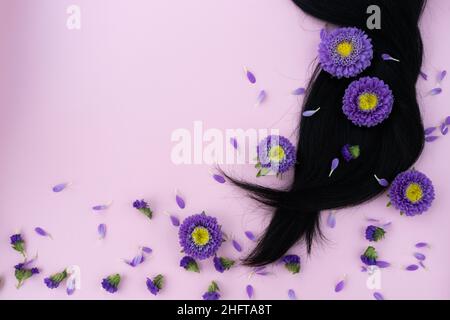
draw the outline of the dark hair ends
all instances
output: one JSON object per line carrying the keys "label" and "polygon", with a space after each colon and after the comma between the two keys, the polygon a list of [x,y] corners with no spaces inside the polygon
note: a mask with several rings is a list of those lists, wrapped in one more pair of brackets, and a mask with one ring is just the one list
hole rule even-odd
{"label": "dark hair ends", "polygon": [[[347,87],[354,79],[337,79],[317,67],[310,81],[302,108],[320,106],[320,111],[312,117],[301,120],[297,148],[297,159],[293,180],[290,186],[283,191],[241,181],[227,175],[228,180],[249,193],[250,197],[274,209],[272,219],[253,250],[242,262],[250,266],[261,266],[277,261],[294,245],[300,241],[304,242],[309,254],[316,238],[321,236],[320,225],[320,211],[343,208],[361,204],[383,193],[385,189],[376,182],[374,174],[392,181],[397,174],[410,168],[421,154],[424,143],[424,131],[416,95],[416,84],[422,63],[423,48],[418,22],[425,5],[425,0],[394,1],[389,0],[292,0],[296,5],[306,13],[334,25],[345,27],[356,27],[365,31],[372,40],[374,56],[370,67],[357,77],[369,76],[381,78],[392,89],[395,99],[391,116],[378,126],[370,128],[356,126],[346,118],[342,111],[342,98]],[[343,164],[329,177],[331,159],[338,157],[344,144],[360,145],[361,157]],[[371,5],[378,5],[381,10],[381,30],[370,30],[366,28],[367,8]],[[380,57],[384,52],[396,57],[400,62],[385,61]]]}

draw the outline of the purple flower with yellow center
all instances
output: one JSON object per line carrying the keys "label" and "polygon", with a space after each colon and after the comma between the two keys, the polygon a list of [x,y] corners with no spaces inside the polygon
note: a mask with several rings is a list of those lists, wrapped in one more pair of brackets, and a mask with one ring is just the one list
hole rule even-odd
{"label": "purple flower with yellow center", "polygon": [[294,166],[296,161],[296,152],[295,148],[287,138],[279,135],[270,135],[261,141],[257,147],[258,162],[256,166],[259,170],[256,176],[263,176],[272,171],[278,175],[284,173]]}
{"label": "purple flower with yellow center", "polygon": [[371,225],[366,228],[365,235],[366,239],[370,241],[376,242],[384,238],[386,232],[383,228],[372,225]]}
{"label": "purple flower with yellow center", "polygon": [[377,253],[374,247],[370,246],[369,245],[361,257],[360,256],[361,260],[364,264],[371,266],[372,265],[376,265],[377,263],[378,254]]}
{"label": "purple flower with yellow center", "polygon": [[204,293],[202,297],[204,301],[205,300],[218,300],[220,299],[220,295],[218,291],[220,291],[220,290],[216,282],[214,281],[213,280],[208,288],[208,291]]}
{"label": "purple flower with yellow center", "polygon": [[181,267],[188,271],[197,272],[197,273],[201,271],[200,270],[197,263],[194,258],[193,258],[189,256],[184,256],[180,261],[180,267]]}
{"label": "purple flower with yellow center", "polygon": [[393,181],[389,190],[388,195],[390,199],[390,203],[403,214],[410,216],[420,215],[421,214],[429,209],[435,197],[434,188],[431,180],[424,174],[414,169],[400,173]]}
{"label": "purple flower with yellow center", "polygon": [[360,149],[358,145],[353,145],[347,144],[342,147],[341,151],[342,157],[343,155],[344,160],[348,162],[354,159],[357,159],[360,155]]}
{"label": "purple flower with yellow center", "polygon": [[21,235],[22,234],[15,234],[10,237],[10,242],[13,249],[19,252],[24,256],[26,256],[25,249],[25,243]]}
{"label": "purple flower with yellow center", "polygon": [[283,257],[282,262],[285,264],[285,268],[288,270],[293,274],[299,273],[300,269],[300,257],[297,255],[287,255]]}
{"label": "purple flower with yellow center", "polygon": [[53,289],[58,287],[62,281],[64,281],[67,277],[68,275],[65,269],[64,271],[51,275],[51,276],[44,279],[44,282],[48,288]]}
{"label": "purple flower with yellow center", "polygon": [[323,70],[338,78],[349,78],[357,75],[370,66],[373,55],[373,47],[369,38],[365,32],[357,28],[347,27],[336,29],[330,32],[323,30],[321,32],[321,42],[319,46],[319,58],[321,66]]}
{"label": "purple flower with yellow center", "polygon": [[113,274],[103,279],[101,285],[102,283],[102,286],[106,291],[110,293],[114,293],[118,291],[118,287],[120,283],[121,279],[121,276],[118,274]]}
{"label": "purple flower with yellow center", "polygon": [[27,268],[27,265],[32,262],[28,262],[30,263],[20,263],[14,266],[15,270],[15,278],[16,278],[18,282],[16,287],[19,288],[22,286],[25,281],[31,277],[36,274],[39,274],[39,269],[37,268]]}
{"label": "purple flower with yellow center", "polygon": [[362,127],[372,127],[382,122],[389,117],[393,107],[394,99],[392,92],[387,84],[375,77],[365,77],[352,82],[346,90],[343,99],[343,111],[347,118],[356,125]]}
{"label": "purple flower with yellow center", "polygon": [[152,279],[148,278],[147,279],[146,284],[148,289],[153,295],[157,295],[162,288],[163,286],[164,279],[163,275],[159,274],[157,276]]}
{"label": "purple flower with yellow center", "polygon": [[148,203],[142,199],[143,200],[135,200],[133,203],[133,207],[140,211],[142,213],[150,219],[152,218],[153,211],[152,213],[152,211],[149,207]]}
{"label": "purple flower with yellow center", "polygon": [[208,216],[203,211],[203,213],[190,216],[184,220],[179,229],[179,242],[185,254],[194,258],[202,260],[215,255],[223,241],[221,227],[217,222],[216,218]]}
{"label": "purple flower with yellow center", "polygon": [[229,270],[235,263],[235,261],[234,260],[222,257],[216,257],[218,256],[214,257],[213,261],[215,269],[219,272],[222,273],[226,270]]}

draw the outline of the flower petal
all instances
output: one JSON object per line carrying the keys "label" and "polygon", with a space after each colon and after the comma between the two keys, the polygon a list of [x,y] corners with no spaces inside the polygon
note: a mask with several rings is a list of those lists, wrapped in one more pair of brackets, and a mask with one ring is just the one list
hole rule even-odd
{"label": "flower petal", "polygon": [[96,211],[100,211],[105,210],[108,208],[108,205],[95,205],[97,206],[93,206],[92,209],[92,210]]}
{"label": "flower petal", "polygon": [[258,95],[256,100],[255,107],[259,106],[262,102],[263,103],[267,96],[266,92],[265,90],[261,90]]}
{"label": "flower petal", "polygon": [[426,258],[426,256],[424,254],[416,252],[415,254],[414,252],[414,257],[420,261],[424,261]]}
{"label": "flower petal", "polygon": [[172,225],[178,227],[180,225],[180,221],[176,216],[172,215],[170,215],[170,218]]}
{"label": "flower petal", "polygon": [[375,179],[376,179],[380,186],[386,187],[389,186],[389,182],[386,179],[382,178],[378,178],[377,175],[374,175]]}
{"label": "flower petal", "polygon": [[247,295],[249,299],[253,299],[252,298],[254,294],[254,290],[253,286],[249,285],[247,285],[246,290]]}
{"label": "flower petal", "polygon": [[305,117],[310,117],[312,116],[320,110],[320,107],[316,108],[318,109],[305,111],[301,114]]}
{"label": "flower petal", "polygon": [[97,230],[98,228],[98,233],[100,237],[100,239],[104,239],[106,235],[106,225],[104,224],[99,224]]}
{"label": "flower petal", "polygon": [[373,295],[376,300],[384,300],[384,298],[381,293],[377,292],[376,291]]}
{"label": "flower petal", "polygon": [[246,74],[246,76],[249,82],[253,84],[256,83],[256,78],[254,74],[246,68],[244,68],[244,70]]}
{"label": "flower petal", "polygon": [[435,141],[440,137],[436,136],[426,136],[425,139],[426,142],[430,142],[430,143]]}
{"label": "flower petal", "polygon": [[345,285],[345,280],[342,280],[338,282],[335,287],[335,291],[336,293],[342,291],[344,289]]}
{"label": "flower petal", "polygon": [[245,234],[247,238],[253,241],[256,241],[256,238],[254,234],[250,231],[245,231]]}
{"label": "flower petal", "polygon": [[238,142],[236,138],[235,137],[231,137],[230,139],[230,143],[233,147],[233,148],[237,150],[238,148]]}
{"label": "flower petal", "polygon": [[389,262],[385,261],[377,261],[376,263],[376,267],[377,266],[380,268],[386,268],[390,266],[391,264]]}
{"label": "flower petal", "polygon": [[420,70],[420,75],[424,80],[428,80],[428,75],[425,73],[421,71]]}
{"label": "flower petal", "polygon": [[339,160],[340,159],[336,158],[332,160],[330,173],[329,174],[329,178],[335,170],[339,165]]}
{"label": "flower petal", "polygon": [[299,88],[298,88],[292,91],[291,94],[297,96],[305,94],[306,91],[305,88],[301,87]]}
{"label": "flower petal", "polygon": [[388,54],[384,53],[383,55],[382,53],[382,59],[386,61],[390,60],[398,62],[401,60],[399,60],[395,58],[394,58]]}
{"label": "flower petal", "polygon": [[425,132],[425,135],[429,135],[435,131],[436,129],[436,127],[428,127],[430,128],[426,128],[424,132]]}
{"label": "flower petal", "polygon": [[218,174],[213,174],[214,181],[215,179],[217,182],[222,184],[226,182],[224,181],[226,181],[224,177]]}
{"label": "flower petal", "polygon": [[446,124],[444,123],[446,122],[442,123],[440,127],[440,131],[442,135],[446,135],[447,134],[449,129],[448,128]]}
{"label": "flower petal", "polygon": [[51,239],[51,235],[46,231],[42,228],[41,227],[37,227],[34,229],[37,234],[41,236],[50,237]]}
{"label": "flower petal", "polygon": [[53,192],[57,193],[62,191],[69,185],[66,183],[61,183],[56,185],[52,188]]}
{"label": "flower petal", "polygon": [[151,248],[144,246],[141,248],[143,250],[141,251],[147,254],[153,253],[152,252],[153,250]]}
{"label": "flower petal", "polygon": [[327,226],[330,228],[334,228],[336,225],[336,220],[335,215],[333,211],[331,211],[328,213],[327,222]]}
{"label": "flower petal", "polygon": [[439,73],[437,78],[438,82],[439,83],[446,77],[447,73],[447,72],[448,71],[444,70],[440,72]]}
{"label": "flower petal", "polygon": [[410,271],[416,271],[419,267],[415,264],[410,264],[412,265],[408,265],[405,269],[405,270]]}
{"label": "flower petal", "polygon": [[420,248],[429,247],[429,244],[425,242],[418,242],[420,243],[416,243],[415,246],[416,248]]}
{"label": "flower petal", "polygon": [[290,300],[297,300],[296,294],[294,290],[293,289],[289,289],[288,292],[288,296]]}
{"label": "flower petal", "polygon": [[436,88],[432,89],[429,93],[429,95],[436,96],[434,95],[438,95],[442,93],[442,89],[440,88]]}
{"label": "flower petal", "polygon": [[237,250],[236,251],[240,252],[242,251],[242,247],[241,246],[237,241],[233,239],[232,242],[233,247]]}
{"label": "flower petal", "polygon": [[185,207],[185,202],[183,198],[179,195],[177,193],[176,198],[176,202],[180,209],[184,209]]}

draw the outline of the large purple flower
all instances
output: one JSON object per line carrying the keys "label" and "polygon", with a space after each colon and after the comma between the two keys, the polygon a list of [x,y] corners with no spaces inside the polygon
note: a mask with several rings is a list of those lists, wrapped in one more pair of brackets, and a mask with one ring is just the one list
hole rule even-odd
{"label": "large purple flower", "polygon": [[408,216],[420,215],[421,214],[429,209],[435,197],[434,188],[431,180],[424,174],[415,170],[410,170],[401,173],[395,178],[390,187],[388,195],[389,195],[391,204],[400,211]]}
{"label": "large purple flower", "polygon": [[355,125],[362,127],[372,127],[384,121],[391,113],[394,101],[393,95],[388,85],[381,80],[375,77],[364,77],[360,79],[352,82],[346,90],[343,99],[343,111],[347,118],[352,121]]}
{"label": "large purple flower", "polygon": [[203,213],[190,216],[184,220],[179,229],[179,241],[184,253],[190,256],[201,260],[213,256],[221,245],[223,240],[221,229],[221,227],[217,222],[216,218],[208,216],[203,211]]}
{"label": "large purple flower", "polygon": [[319,46],[319,59],[323,70],[338,78],[349,78],[357,75],[370,66],[373,55],[373,48],[370,40],[364,31],[357,28],[346,27],[344,28],[339,28],[330,32],[322,30],[321,35],[321,42]]}
{"label": "large purple flower", "polygon": [[257,167],[268,169],[278,174],[282,174],[291,168],[295,164],[296,160],[296,153],[295,148],[290,141],[286,138],[282,136],[276,135],[270,135],[261,141],[257,147],[258,161]]}

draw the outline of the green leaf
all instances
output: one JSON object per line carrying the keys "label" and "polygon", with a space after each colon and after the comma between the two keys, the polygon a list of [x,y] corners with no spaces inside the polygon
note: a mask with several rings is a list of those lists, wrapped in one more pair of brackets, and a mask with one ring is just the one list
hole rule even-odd
{"label": "green leaf", "polygon": [[67,278],[67,273],[64,269],[64,271],[53,275],[50,278],[54,281],[59,283],[61,282],[65,279]]}
{"label": "green leaf", "polygon": [[12,246],[14,250],[18,251],[19,252],[23,255],[25,255],[25,253],[24,242],[22,241],[18,241],[20,242],[17,242]]}
{"label": "green leaf", "polygon": [[193,262],[190,262],[187,266],[186,270],[199,273],[200,271],[200,270],[197,263],[195,261],[191,261]]}
{"label": "green leaf", "polygon": [[225,270],[229,270],[235,263],[235,261],[227,258],[223,258],[221,257],[220,259],[221,263],[223,266]]}
{"label": "green leaf", "polygon": [[375,241],[378,241],[384,238],[386,232],[385,231],[385,230],[379,227],[377,227],[376,231],[375,229],[374,237]]}
{"label": "green leaf", "polygon": [[150,219],[152,218],[152,215],[153,213],[150,208],[142,208],[138,210]]}
{"label": "green leaf", "polygon": [[300,269],[300,264],[290,263],[289,263],[285,265],[286,269],[290,271],[293,274],[299,273]]}
{"label": "green leaf", "polygon": [[378,257],[378,255],[374,247],[370,246],[369,246],[364,253],[364,256],[368,257],[370,259],[377,259]]}
{"label": "green leaf", "polygon": [[220,290],[216,282],[214,281],[213,280],[208,288],[208,292],[215,292],[220,291]]}
{"label": "green leaf", "polygon": [[164,279],[163,275],[159,274],[153,279],[153,282],[158,289],[162,289],[163,284],[164,280]]}
{"label": "green leaf", "polygon": [[109,276],[108,279],[111,284],[112,285],[116,287],[118,286],[121,280],[121,276],[119,274],[116,274]]}
{"label": "green leaf", "polygon": [[354,159],[358,158],[360,155],[360,149],[359,145],[357,145],[349,147],[349,150],[351,154]]}

